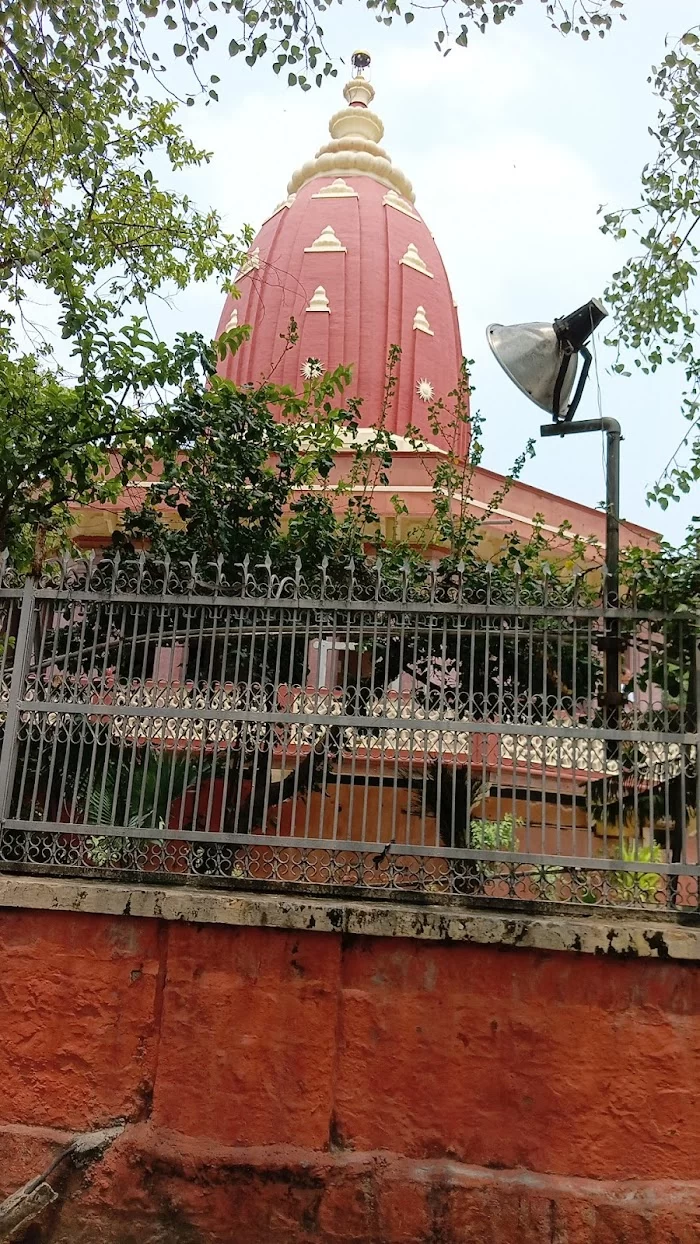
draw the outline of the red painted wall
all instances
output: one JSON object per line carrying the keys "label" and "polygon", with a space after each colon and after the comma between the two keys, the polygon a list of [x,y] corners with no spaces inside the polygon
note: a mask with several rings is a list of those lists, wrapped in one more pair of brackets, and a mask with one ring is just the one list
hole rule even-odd
{"label": "red painted wall", "polygon": [[6,909],[0,916],[0,1197],[38,1173],[69,1133],[126,1119],[128,1126],[100,1164],[67,1176],[59,1201],[26,1237],[27,1244],[147,1241],[151,1244],[291,1244],[330,1241],[385,1244],[624,1244],[687,1244],[700,1235],[700,974],[696,965],[389,939],[362,938]]}

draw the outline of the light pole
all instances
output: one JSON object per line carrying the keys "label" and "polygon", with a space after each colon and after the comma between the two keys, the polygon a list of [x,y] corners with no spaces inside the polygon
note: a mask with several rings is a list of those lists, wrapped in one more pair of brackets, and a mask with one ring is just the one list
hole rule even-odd
{"label": "light pole", "polygon": [[[550,323],[529,323],[506,326],[492,323],[487,330],[487,340],[498,362],[518,388],[536,404],[552,415],[553,422],[540,426],[541,437],[564,436],[590,432],[605,432],[607,445],[606,488],[606,537],[604,579],[604,599],[606,611],[617,609],[619,602],[619,514],[621,429],[617,420],[609,417],[574,422],[573,417],[579,405],[591,364],[587,342],[607,313],[600,300],[593,299],[573,312]],[[605,632],[599,643],[605,654],[605,687],[601,699],[607,729],[616,730],[619,724],[619,711],[625,697],[620,691],[620,659],[621,645],[618,620],[607,615]],[[571,395],[576,375],[579,353],[583,359],[583,365],[573,397]],[[609,739],[607,749],[609,757],[617,754],[618,744]]]}

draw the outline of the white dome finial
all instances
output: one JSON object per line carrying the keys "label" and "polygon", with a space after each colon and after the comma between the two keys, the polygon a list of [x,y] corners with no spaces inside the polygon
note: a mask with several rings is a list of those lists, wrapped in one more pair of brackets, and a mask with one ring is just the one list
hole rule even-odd
{"label": "white dome finial", "polygon": [[385,130],[379,116],[368,108],[374,98],[374,89],[363,73],[369,66],[371,58],[367,52],[356,51],[352,55],[353,76],[344,87],[344,96],[348,106],[335,113],[329,124],[331,141],[319,149],[314,160],[307,163],[294,174],[288,185],[288,194],[295,194],[309,181],[318,176],[330,176],[334,178],[359,175],[372,177],[396,193],[410,205],[415,198],[411,184],[402,172],[393,165],[387,153],[379,144]]}
{"label": "white dome finial", "polygon": [[366,109],[374,98],[375,92],[370,82],[362,76],[358,75],[350,79],[344,88],[343,93],[346,100],[351,107]]}

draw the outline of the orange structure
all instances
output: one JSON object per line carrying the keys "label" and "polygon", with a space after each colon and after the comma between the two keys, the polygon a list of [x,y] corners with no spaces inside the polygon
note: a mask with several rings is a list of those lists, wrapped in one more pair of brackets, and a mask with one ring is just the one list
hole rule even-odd
{"label": "orange structure", "polygon": [[[346,105],[330,118],[330,140],[290,178],[286,195],[262,225],[236,278],[237,295],[226,297],[216,333],[247,323],[251,338],[220,364],[220,373],[238,383],[256,385],[267,379],[299,389],[304,380],[343,364],[353,371],[347,396],[361,398],[359,442],[380,425],[393,436],[395,449],[388,483],[373,487],[372,502],[387,535],[410,539],[431,524],[435,470],[447,451],[463,456],[468,450],[468,422],[450,417],[463,356],[455,299],[437,245],[418,209],[410,181],[392,162],[382,145],[383,123],[371,108],[375,91],[360,69],[344,88]],[[555,537],[566,523],[570,534],[605,544],[605,513],[521,482],[512,483],[502,501],[494,507],[491,498],[504,487],[504,476],[479,466],[470,473],[469,498],[463,501],[474,516],[490,515],[484,534],[484,553],[491,555],[507,530],[527,538],[541,518],[545,535]],[[80,542],[85,548],[108,544],[125,506],[138,507],[144,487],[133,484],[115,504],[81,509],[77,515]],[[621,547],[655,542],[656,532],[626,521],[620,531]],[[385,411],[384,396],[390,347],[400,347],[395,390]],[[335,478],[346,478],[352,463],[352,448],[338,454]],[[429,412],[441,401],[447,410],[440,428]],[[296,344],[285,343],[292,321],[296,326]]]}
{"label": "orange structure", "polygon": [[[353,369],[348,395],[362,398],[360,425],[368,432],[382,422],[396,443],[389,483],[373,491],[375,511],[396,531],[392,498],[399,497],[407,513],[398,522],[398,534],[406,536],[431,518],[434,469],[447,450],[464,455],[469,445],[466,421],[438,429],[428,416],[431,406],[442,401],[449,412],[460,374],[463,354],[455,300],[437,245],[418,209],[412,185],[381,146],[384,126],[371,107],[375,91],[359,67],[344,89],[346,105],[330,118],[330,141],[291,176],[285,197],[263,224],[235,281],[240,297],[227,296],[216,332],[248,323],[251,339],[222,363],[219,371],[239,384],[257,384],[267,378],[296,387],[319,371],[346,364]],[[508,528],[527,538],[537,516],[544,516],[544,532],[553,537],[565,522],[573,534],[605,543],[605,514],[545,491],[516,481],[492,514],[501,533]],[[472,473],[468,507],[477,516],[491,509],[492,496],[503,488],[505,477],[480,467]],[[396,389],[385,413],[383,403],[389,347],[400,346]],[[621,528],[621,545],[644,545],[655,539],[655,532],[627,522]],[[289,349],[282,342],[293,319],[297,327],[297,342]],[[338,458],[338,474],[343,476],[343,454]],[[424,443],[416,445],[416,429]]]}

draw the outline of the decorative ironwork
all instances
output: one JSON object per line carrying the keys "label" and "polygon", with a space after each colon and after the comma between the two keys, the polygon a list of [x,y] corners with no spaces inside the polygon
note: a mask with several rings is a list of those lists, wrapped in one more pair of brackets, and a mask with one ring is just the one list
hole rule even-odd
{"label": "decorative ironwork", "polygon": [[[349,566],[341,583],[324,561],[310,581],[299,565],[241,564],[227,580],[220,565],[156,563],[146,558],[66,559],[47,568],[40,581],[21,579],[3,559],[0,572],[0,869],[140,877],[176,882],[192,878],[219,884],[350,889],[385,895],[457,896],[496,903],[534,902],[693,910],[700,904],[697,838],[698,620],[695,614],[639,611],[633,597],[624,608],[605,611],[575,577],[564,584],[546,571],[536,583],[515,569],[429,566],[420,580],[411,567]],[[613,730],[601,704],[605,625],[613,616],[622,637],[625,696]]]}

